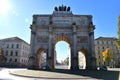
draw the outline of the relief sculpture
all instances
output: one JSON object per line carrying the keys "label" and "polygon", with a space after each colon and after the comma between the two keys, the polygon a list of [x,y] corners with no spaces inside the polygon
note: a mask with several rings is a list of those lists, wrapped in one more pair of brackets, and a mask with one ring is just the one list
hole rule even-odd
{"label": "relief sculpture", "polygon": [[88,43],[88,37],[86,36],[78,36],[77,38],[77,42],[80,43]]}
{"label": "relief sculpture", "polygon": [[44,36],[39,36],[37,37],[37,41],[41,43],[47,43],[49,39],[48,36],[46,36],[42,35]]}

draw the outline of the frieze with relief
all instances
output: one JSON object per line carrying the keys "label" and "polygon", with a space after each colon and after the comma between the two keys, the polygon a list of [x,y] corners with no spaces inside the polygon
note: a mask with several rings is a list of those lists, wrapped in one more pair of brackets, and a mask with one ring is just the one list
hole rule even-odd
{"label": "frieze with relief", "polygon": [[79,25],[88,25],[88,21],[87,17],[80,17],[77,22],[78,22]]}
{"label": "frieze with relief", "polygon": [[49,38],[50,37],[46,36],[42,35],[44,36],[39,36],[37,37],[37,41],[41,43],[47,43],[49,39]]}
{"label": "frieze with relief", "polygon": [[86,36],[77,36],[77,42],[80,43],[88,43],[88,37]]}
{"label": "frieze with relief", "polygon": [[49,21],[49,17],[38,17],[37,20],[37,25],[48,25]]}
{"label": "frieze with relief", "polygon": [[58,32],[56,33],[54,33],[54,35],[61,36],[61,35],[68,36],[72,36],[72,33],[70,32],[59,32],[61,33]]}

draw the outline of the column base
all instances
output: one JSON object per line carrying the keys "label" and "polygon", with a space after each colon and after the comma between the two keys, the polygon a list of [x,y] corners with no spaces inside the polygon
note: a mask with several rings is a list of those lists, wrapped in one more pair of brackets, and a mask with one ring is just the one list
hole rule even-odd
{"label": "column base", "polygon": [[70,70],[79,70],[79,66],[72,66],[71,65]]}
{"label": "column base", "polygon": [[50,57],[47,59],[47,64],[46,69],[54,69],[55,68],[53,59]]}
{"label": "column base", "polygon": [[97,67],[95,66],[87,66],[86,69],[89,70],[97,70]]}
{"label": "column base", "polygon": [[89,64],[87,66],[86,64],[86,69],[91,70],[97,70],[96,62],[96,58],[95,57],[91,57],[90,60]]}

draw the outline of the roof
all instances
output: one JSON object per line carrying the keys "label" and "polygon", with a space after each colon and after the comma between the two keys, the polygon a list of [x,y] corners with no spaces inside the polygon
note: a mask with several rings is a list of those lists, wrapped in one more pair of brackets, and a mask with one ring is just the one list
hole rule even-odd
{"label": "roof", "polygon": [[1,39],[1,41],[18,41],[23,42],[29,45],[31,44],[29,44],[25,41],[22,39],[18,37],[11,37],[9,38]]}
{"label": "roof", "polygon": [[98,38],[94,39],[96,40],[117,40],[117,38],[113,37],[100,37]]}

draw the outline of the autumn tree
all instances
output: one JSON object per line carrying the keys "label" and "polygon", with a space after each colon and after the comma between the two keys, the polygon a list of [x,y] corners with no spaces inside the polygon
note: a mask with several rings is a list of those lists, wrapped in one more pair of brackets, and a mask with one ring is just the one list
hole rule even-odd
{"label": "autumn tree", "polygon": [[108,49],[104,49],[106,50],[102,52],[103,57],[103,61],[105,61],[109,66],[109,62],[111,62],[113,58],[113,57],[112,53],[111,53],[109,48],[106,48]]}

